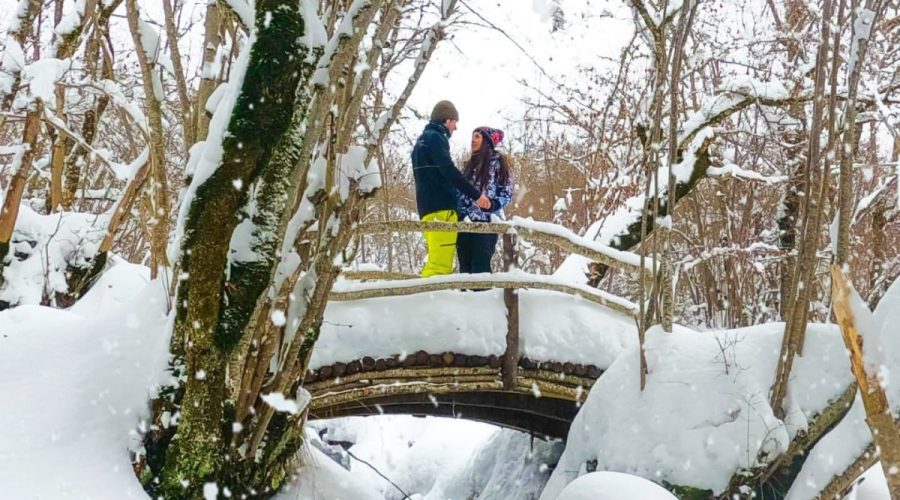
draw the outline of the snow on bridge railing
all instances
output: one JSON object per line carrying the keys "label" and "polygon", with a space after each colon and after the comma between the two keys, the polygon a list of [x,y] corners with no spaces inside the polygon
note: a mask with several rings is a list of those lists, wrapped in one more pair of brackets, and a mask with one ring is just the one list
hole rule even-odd
{"label": "snow on bridge railing", "polygon": [[[343,271],[342,276],[351,280],[380,280],[369,282],[342,282],[336,283],[329,297],[332,301],[349,301],[388,296],[409,295],[443,290],[488,288],[503,289],[540,289],[556,291],[573,295],[631,316],[637,312],[637,306],[629,300],[589,286],[570,283],[551,276],[532,274],[516,270],[502,273],[480,274],[458,274],[426,278],[398,273],[386,273],[379,271]],[[387,283],[382,280],[400,280]]]}
{"label": "snow on bridge railing", "polygon": [[[356,230],[362,234],[376,234],[398,232],[410,232],[433,231],[483,233],[515,234],[533,242],[549,243],[569,252],[586,257],[610,267],[636,272],[641,269],[640,256],[632,252],[619,250],[578,235],[563,226],[516,217],[508,221],[497,220],[489,223],[477,223],[467,222],[451,223],[431,221],[399,220],[360,223]],[[652,277],[655,262],[650,258],[644,258],[643,275],[645,279]]]}

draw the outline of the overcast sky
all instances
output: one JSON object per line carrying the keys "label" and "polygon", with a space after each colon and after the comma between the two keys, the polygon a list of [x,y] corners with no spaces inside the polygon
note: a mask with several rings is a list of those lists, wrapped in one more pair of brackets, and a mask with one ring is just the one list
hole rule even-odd
{"label": "overcast sky", "polygon": [[[545,75],[537,68],[540,64],[549,75],[572,74],[579,65],[609,70],[611,65],[601,57],[617,58],[622,47],[629,41],[633,28],[622,1],[564,0],[560,1],[567,20],[565,30],[552,33],[551,0],[465,0],[466,5],[477,8],[479,14],[505,32],[509,38],[491,29],[473,27],[457,28],[450,42],[442,42],[410,99],[410,106],[427,115],[435,101],[446,98],[454,102],[460,113],[459,133],[452,138],[453,151],[468,151],[471,131],[477,126],[486,125],[507,129],[510,121],[520,119],[524,110],[522,102],[527,90],[518,82],[524,79],[531,85],[547,89],[553,88]],[[483,23],[465,7],[460,5],[468,20]],[[517,42],[528,54],[516,46],[510,38]]]}
{"label": "overcast sky", "polygon": [[[506,33],[502,34],[495,30],[471,25],[453,27],[452,39],[441,42],[407,104],[427,116],[436,100],[447,99],[453,101],[461,114],[460,132],[451,139],[454,152],[461,153],[469,149],[470,132],[477,126],[487,125],[507,130],[510,122],[521,118],[524,110],[522,102],[527,90],[518,82],[525,79],[532,85],[550,90],[551,85],[538,66],[552,76],[574,74],[578,65],[610,71],[615,67],[602,56],[616,58],[633,31],[627,7],[623,0],[559,0],[566,17],[565,29],[552,33],[553,0],[459,0],[459,8],[469,22],[481,24],[491,23]],[[183,55],[192,59],[186,67],[196,69],[202,43],[204,0],[182,0],[186,7],[181,19],[183,28],[193,19],[194,36],[183,38],[180,44]],[[130,48],[130,37],[123,17],[113,18],[113,37]],[[157,0],[138,0],[141,7],[152,20],[162,23],[161,3]],[[17,0],[0,0],[0,29],[4,29],[15,10]],[[414,134],[423,124],[406,123]],[[66,1],[66,11],[70,10],[76,2]],[[397,87],[405,83],[402,78]]]}

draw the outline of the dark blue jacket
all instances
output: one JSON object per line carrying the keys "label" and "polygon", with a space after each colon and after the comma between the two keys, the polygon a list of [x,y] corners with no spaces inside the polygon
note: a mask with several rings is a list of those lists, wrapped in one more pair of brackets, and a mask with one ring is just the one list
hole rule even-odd
{"label": "dark blue jacket", "polygon": [[479,198],[481,194],[471,183],[467,181],[451,160],[449,144],[450,132],[442,123],[429,122],[416,142],[412,154],[412,161],[416,192],[417,209],[420,217],[441,210],[457,210],[457,192],[461,192],[473,199]]}

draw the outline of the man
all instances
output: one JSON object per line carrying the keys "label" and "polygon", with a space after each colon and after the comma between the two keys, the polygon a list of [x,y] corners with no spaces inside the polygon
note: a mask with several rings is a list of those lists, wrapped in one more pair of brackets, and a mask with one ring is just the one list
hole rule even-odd
{"label": "man", "polygon": [[[491,204],[488,198],[466,180],[454,164],[450,155],[449,138],[456,129],[459,116],[455,106],[449,101],[439,101],[434,107],[429,122],[415,144],[412,154],[412,161],[416,192],[417,209],[421,220],[428,221],[457,222],[457,190],[475,200],[478,206],[485,209],[490,208]],[[451,274],[453,269],[453,258],[456,251],[457,234],[453,232],[443,232],[425,231],[424,235],[428,252],[428,260],[421,273],[422,277]]]}

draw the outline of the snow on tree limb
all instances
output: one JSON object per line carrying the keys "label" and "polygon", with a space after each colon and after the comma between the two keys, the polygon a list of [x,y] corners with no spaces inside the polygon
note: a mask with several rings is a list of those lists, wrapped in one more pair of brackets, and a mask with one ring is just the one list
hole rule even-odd
{"label": "snow on tree limb", "polygon": [[[224,2],[235,14],[245,29],[249,32],[254,30],[255,26],[255,21],[254,10],[252,2],[247,0],[224,0]],[[309,3],[304,1],[301,3]]]}

